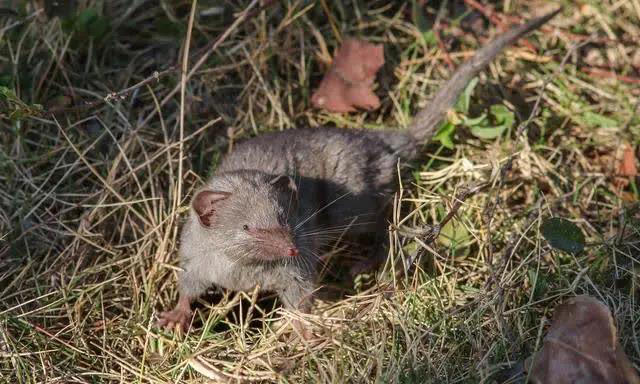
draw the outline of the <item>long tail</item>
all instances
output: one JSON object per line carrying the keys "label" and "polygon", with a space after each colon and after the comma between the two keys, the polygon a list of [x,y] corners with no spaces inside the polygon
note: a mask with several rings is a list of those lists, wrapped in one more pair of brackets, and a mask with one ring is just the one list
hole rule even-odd
{"label": "long tail", "polygon": [[506,46],[510,45],[526,34],[540,27],[560,12],[563,8],[561,7],[549,13],[512,29],[497,37],[482,48],[469,60],[462,64],[453,75],[437,92],[425,108],[419,111],[408,128],[408,132],[416,139],[423,143],[431,140],[438,128],[441,121],[449,109],[453,107],[459,96],[472,78],[489,64]]}

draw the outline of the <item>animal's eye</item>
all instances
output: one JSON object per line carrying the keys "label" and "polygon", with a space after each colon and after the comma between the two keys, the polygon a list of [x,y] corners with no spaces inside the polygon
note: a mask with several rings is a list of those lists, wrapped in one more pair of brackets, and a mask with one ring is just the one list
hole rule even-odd
{"label": "animal's eye", "polygon": [[249,226],[245,224],[244,226],[243,224],[243,230],[248,231],[249,230]]}

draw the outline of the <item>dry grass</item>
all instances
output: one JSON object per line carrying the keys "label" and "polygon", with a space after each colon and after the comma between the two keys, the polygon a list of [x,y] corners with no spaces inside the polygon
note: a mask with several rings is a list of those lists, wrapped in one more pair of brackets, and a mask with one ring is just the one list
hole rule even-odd
{"label": "dry grass", "polygon": [[[176,238],[189,195],[237,139],[267,131],[325,124],[376,129],[405,125],[449,72],[447,59],[457,64],[497,28],[487,23],[479,37],[464,29],[473,23],[456,19],[464,9],[463,1],[450,0],[440,24],[441,44],[423,38],[411,19],[411,7],[388,1],[270,1],[266,10],[246,12],[250,2],[81,0],[79,10],[96,9],[97,19],[70,29],[29,2],[16,0],[18,14],[0,13],[0,84],[16,93],[0,101],[0,378],[6,383],[151,383],[220,381],[225,382],[501,382],[517,371],[523,360],[538,347],[555,305],[574,294],[589,293],[606,302],[613,309],[624,348],[638,368],[640,364],[639,245],[640,234],[637,180],[619,186],[614,163],[623,142],[639,144],[640,120],[635,111],[640,101],[640,2],[636,0],[594,0],[572,5],[549,26],[527,39],[536,49],[535,55],[521,41],[481,75],[470,114],[476,116],[489,104],[504,103],[516,113],[516,128],[498,140],[480,141],[460,127],[453,150],[430,144],[412,179],[405,181],[392,218],[394,227],[419,229],[438,222],[447,212],[459,188],[484,181],[490,185],[469,198],[436,243],[428,244],[401,231],[391,231],[392,259],[417,259],[408,277],[397,277],[389,265],[375,276],[359,276],[350,295],[338,300],[320,300],[308,320],[320,338],[314,343],[290,343],[282,323],[295,315],[251,294],[221,293],[201,302],[197,326],[186,336],[173,335],[153,328],[154,313],[175,303]],[[310,92],[318,83],[331,53],[345,35],[362,36],[385,45],[387,64],[381,72],[377,91],[384,103],[379,111],[337,116],[310,109]],[[577,257],[551,250],[539,232],[541,219],[551,216],[567,217],[579,225],[591,245]],[[50,115],[37,113],[39,103],[47,110],[98,101],[170,67],[174,70],[124,95],[117,95],[88,108]],[[495,14],[527,18],[552,2],[525,0],[499,2]],[[438,12],[438,2],[428,2],[429,18]],[[192,5],[196,5],[193,24],[188,23]],[[179,74],[184,63],[190,72]]]}

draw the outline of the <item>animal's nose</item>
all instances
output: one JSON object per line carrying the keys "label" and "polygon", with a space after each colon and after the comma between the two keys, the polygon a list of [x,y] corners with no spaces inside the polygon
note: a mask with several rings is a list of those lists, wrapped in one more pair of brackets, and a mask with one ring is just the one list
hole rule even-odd
{"label": "animal's nose", "polygon": [[296,245],[291,232],[287,227],[281,226],[273,228],[259,230],[260,236],[259,236],[262,240],[272,244],[272,249],[277,252],[278,257],[294,257],[299,255],[299,251]]}

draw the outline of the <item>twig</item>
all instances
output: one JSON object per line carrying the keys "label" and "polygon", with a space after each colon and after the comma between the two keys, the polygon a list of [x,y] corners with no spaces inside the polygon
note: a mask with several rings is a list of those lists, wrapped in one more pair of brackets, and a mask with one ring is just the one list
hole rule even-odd
{"label": "twig", "polygon": [[439,235],[441,230],[456,214],[466,199],[488,185],[488,183],[484,183],[468,187],[463,187],[460,193],[454,198],[454,202],[448,214],[437,224],[424,229],[413,229],[405,226],[395,227],[391,228],[404,234],[416,237],[425,237],[427,238],[422,240],[426,243],[432,243]]}
{"label": "twig", "polygon": [[[484,16],[497,26],[499,30],[503,31],[507,30],[505,23],[499,18],[497,13],[489,10],[483,5],[479,3],[475,0],[465,0],[465,3],[471,7],[477,10]],[[521,40],[523,45],[532,51],[536,50],[532,43],[523,38]]]}
{"label": "twig", "polygon": [[137,89],[150,83],[155,80],[158,81],[162,77],[177,70],[179,66],[175,65],[160,72],[156,71],[149,77],[127,88],[117,92],[113,92],[106,95],[101,99],[90,102],[83,105],[78,105],[70,107],[63,107],[53,108],[43,113],[53,114],[75,112],[84,110],[115,100],[123,100],[125,96]]}
{"label": "twig", "polygon": [[178,179],[176,196],[173,202],[173,206],[174,212],[179,207],[182,196],[182,190],[184,146],[184,121],[185,93],[187,81],[187,76],[189,53],[190,44],[194,21],[197,2],[197,0],[193,0],[190,13],[187,32],[185,40],[183,56],[180,89],[180,104],[179,133],[180,140],[179,145]]}
{"label": "twig", "polygon": [[336,25],[336,22],[332,13],[330,9],[327,5],[325,0],[320,0],[320,3],[326,15],[333,32],[337,42],[341,43],[342,41],[342,36],[339,31]]}
{"label": "twig", "polygon": [[463,0],[467,5],[475,9],[488,19],[495,25],[499,27],[499,28],[503,30],[506,28],[504,24],[500,18],[496,14],[496,13],[489,10],[483,5],[479,3],[475,0]]}
{"label": "twig", "polygon": [[441,38],[440,33],[442,28],[441,19],[443,18],[445,9],[447,5],[448,1],[443,1],[437,14],[433,29],[439,48],[444,55],[444,59],[450,70],[454,70],[455,66]]}
{"label": "twig", "polygon": [[614,78],[620,81],[633,84],[640,84],[640,78],[632,77],[623,75],[619,75],[613,71],[608,71],[600,69],[594,68],[587,68],[582,68],[582,71],[594,76],[602,78]]}
{"label": "twig", "polygon": [[[455,216],[466,199],[479,191],[489,185],[488,183],[482,183],[467,187],[463,187],[459,193],[454,199],[454,203],[448,213],[438,224],[431,226],[426,226],[426,228],[418,229],[410,228],[402,225],[398,227],[393,226],[390,230],[395,230],[405,235],[413,237],[420,238],[421,242],[426,245],[436,240],[440,234],[443,227]],[[396,279],[401,274],[409,271],[409,270],[414,264],[418,253],[416,252],[408,261],[406,264],[406,272],[403,268],[399,270]]]}

